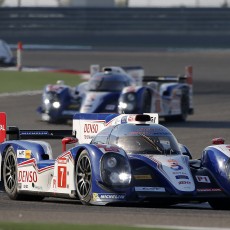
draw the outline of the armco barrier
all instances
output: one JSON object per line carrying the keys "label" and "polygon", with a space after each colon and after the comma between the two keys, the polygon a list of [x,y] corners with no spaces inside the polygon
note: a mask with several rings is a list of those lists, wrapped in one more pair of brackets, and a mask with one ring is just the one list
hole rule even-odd
{"label": "armco barrier", "polygon": [[46,8],[42,7],[30,8],[0,8],[0,39],[4,39],[11,44],[16,44],[19,40],[26,44],[73,45],[99,47],[156,47],[160,48],[175,47],[187,47],[230,48],[230,8]]}

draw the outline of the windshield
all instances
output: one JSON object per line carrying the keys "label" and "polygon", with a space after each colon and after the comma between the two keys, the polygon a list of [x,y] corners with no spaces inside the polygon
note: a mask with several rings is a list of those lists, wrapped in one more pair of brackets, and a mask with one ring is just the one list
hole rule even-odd
{"label": "windshield", "polygon": [[94,79],[89,82],[89,91],[118,91],[122,91],[122,89],[126,86],[125,82],[121,81],[112,80],[108,80],[104,78],[100,78],[102,79]]}
{"label": "windshield", "polygon": [[129,154],[135,153],[142,154],[153,154],[170,155],[181,154],[181,152],[176,139],[172,133],[164,127],[160,126],[153,127],[149,126],[143,127],[145,126],[139,126],[131,125],[124,125],[122,129],[118,127],[114,131],[110,138],[111,144],[115,144],[122,148]]}
{"label": "windshield", "polygon": [[178,147],[174,143],[173,139],[169,136],[148,137],[143,135],[138,135],[140,136],[130,136],[122,137],[118,139],[117,145],[125,150],[128,154],[132,153],[147,154],[158,154],[167,155],[176,154],[180,154],[180,151]]}

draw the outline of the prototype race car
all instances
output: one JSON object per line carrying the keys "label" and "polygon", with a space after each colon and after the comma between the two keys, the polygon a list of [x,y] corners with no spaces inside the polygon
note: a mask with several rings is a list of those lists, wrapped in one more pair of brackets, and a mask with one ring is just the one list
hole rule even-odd
{"label": "prototype race car", "polygon": [[4,40],[0,39],[0,67],[5,67],[16,66],[16,61],[15,57],[14,57],[10,47],[9,46]]}
{"label": "prototype race car", "polygon": [[[200,159],[193,160],[190,153],[186,147],[178,143],[171,131],[159,124],[157,114],[122,115],[116,114],[84,114],[78,113],[74,116],[73,125],[74,138],[72,132],[63,130],[20,130],[16,127],[6,127],[6,113],[0,113],[0,139],[1,183],[9,197],[14,200],[20,199],[33,200],[40,200],[47,197],[78,199],[84,204],[103,205],[117,203],[127,203],[170,204],[174,204],[186,202],[208,202],[214,209],[230,209],[230,145],[224,144],[222,139],[214,139],[212,145],[205,148]],[[49,144],[45,141],[30,140],[35,138],[61,138],[66,135],[62,140],[63,148],[62,152],[56,159],[52,159],[52,152]],[[74,147],[66,150],[66,144],[75,143]],[[28,138],[29,140],[22,140]]]}
{"label": "prototype race car", "polygon": [[42,100],[42,104],[38,110],[43,120],[53,122],[72,120],[73,115],[77,112],[84,113],[124,113],[128,114],[139,113],[157,113],[167,121],[177,120],[178,121],[185,121],[188,115],[193,113],[193,100],[192,77],[192,66],[186,67],[186,72],[184,76],[144,76],[144,70],[140,67],[106,67],[100,72],[94,73],[88,82],[84,82],[77,86],[75,90],[71,90],[67,85],[48,85],[44,88]]}

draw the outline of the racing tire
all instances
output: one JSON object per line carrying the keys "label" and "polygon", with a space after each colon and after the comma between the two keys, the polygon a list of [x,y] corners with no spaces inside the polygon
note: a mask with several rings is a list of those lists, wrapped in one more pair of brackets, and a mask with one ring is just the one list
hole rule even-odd
{"label": "racing tire", "polygon": [[17,189],[18,185],[17,178],[17,160],[16,155],[12,147],[9,147],[6,152],[4,159],[3,168],[3,175],[4,187],[7,194],[12,200],[17,200],[21,198],[21,197],[18,193]]}
{"label": "racing tire", "polygon": [[140,113],[150,113],[151,111],[151,97],[152,97],[150,92],[147,90],[145,90],[143,94],[142,108]]}
{"label": "racing tire", "polygon": [[208,202],[213,209],[218,210],[230,210],[230,199],[224,198],[218,198],[210,200]]}
{"label": "racing tire", "polygon": [[180,115],[177,117],[178,121],[182,121],[182,122],[186,121],[187,117],[189,113],[189,97],[187,92],[185,92],[182,94],[181,101],[181,115]]}
{"label": "racing tire", "polygon": [[88,205],[90,204],[92,189],[92,170],[91,163],[88,152],[85,150],[83,150],[77,160],[76,165],[76,177],[75,181],[76,185],[76,191],[79,198],[82,203],[83,204]]}
{"label": "racing tire", "polygon": [[181,97],[181,114],[179,115],[172,116],[168,116],[164,118],[166,122],[185,122],[187,119],[189,112],[189,97],[187,92],[185,91],[184,91]]}
{"label": "racing tire", "polygon": [[38,201],[42,200],[45,198],[42,196],[37,196],[31,195],[19,194],[17,189],[18,187],[18,180],[17,176],[18,172],[17,165],[17,157],[15,152],[14,151],[13,147],[10,146],[7,150],[4,158],[3,169],[3,174],[4,188],[6,192],[10,199],[15,200],[19,200]]}

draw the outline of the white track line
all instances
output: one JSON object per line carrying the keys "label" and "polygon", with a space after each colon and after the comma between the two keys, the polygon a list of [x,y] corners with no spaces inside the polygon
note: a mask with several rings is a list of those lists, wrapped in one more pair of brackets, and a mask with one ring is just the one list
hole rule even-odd
{"label": "white track line", "polygon": [[1,93],[0,96],[1,97],[18,96],[30,96],[42,94],[43,91],[41,90],[36,90],[34,91],[26,91],[11,93]]}
{"label": "white track line", "polygon": [[230,228],[221,228],[217,227],[219,228],[207,227],[200,227],[184,226],[175,226],[159,225],[134,225],[134,227],[151,228],[169,229],[172,230],[230,230]]}

